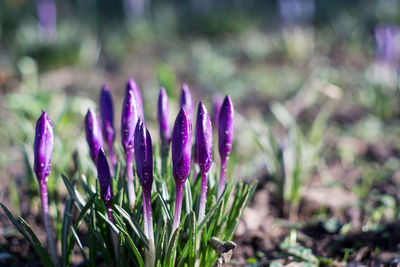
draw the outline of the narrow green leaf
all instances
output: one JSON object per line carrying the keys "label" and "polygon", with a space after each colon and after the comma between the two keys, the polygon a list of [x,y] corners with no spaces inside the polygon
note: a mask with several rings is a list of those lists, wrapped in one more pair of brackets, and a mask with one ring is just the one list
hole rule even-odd
{"label": "narrow green leaf", "polygon": [[61,174],[62,178],[67,189],[71,197],[75,202],[78,206],[79,211],[81,211],[83,206],[79,199],[78,198],[76,194],[72,184],[70,182],[68,178],[63,174]]}
{"label": "narrow green leaf", "polygon": [[179,234],[180,228],[178,228],[173,234],[169,243],[169,245],[167,251],[166,256],[164,260],[163,266],[166,267],[174,267],[175,263],[176,256],[176,252]]}
{"label": "narrow green leaf", "polygon": [[120,225],[116,225],[116,226],[126,238],[127,239],[132,250],[132,251],[136,257],[135,259],[136,259],[139,265],[140,266],[144,266],[144,262],[142,257],[139,251],[135,245],[132,239],[129,235]]}
{"label": "narrow green leaf", "polygon": [[76,230],[72,224],[70,224],[70,230],[76,242],[76,243],[78,246],[84,259],[84,261],[86,264],[87,266],[89,263],[87,257],[81,242],[77,233]]}
{"label": "narrow green leaf", "polygon": [[67,251],[68,247],[72,247],[68,245],[68,240],[69,234],[68,229],[70,222],[70,218],[73,201],[74,200],[68,199],[65,205],[63,218],[61,232],[61,238],[62,258],[62,265],[65,266],[69,265],[70,261],[69,255],[70,255],[69,251]]}
{"label": "narrow green leaf", "polygon": [[45,265],[46,266],[54,266],[54,265],[49,256],[46,250],[44,249],[39,240],[32,230],[28,223],[21,217],[19,217],[19,219],[21,222],[23,224],[30,235],[31,237],[33,242],[31,243],[41,259]]}
{"label": "narrow green leaf", "polygon": [[92,195],[83,207],[75,223],[75,228],[77,229],[79,226],[82,220],[86,215],[90,208],[92,207],[97,195],[97,193],[96,193]]}

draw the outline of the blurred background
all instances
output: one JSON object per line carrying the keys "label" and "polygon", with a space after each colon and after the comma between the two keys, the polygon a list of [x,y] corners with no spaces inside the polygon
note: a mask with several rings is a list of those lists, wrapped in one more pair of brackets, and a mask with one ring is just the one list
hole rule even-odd
{"label": "blurred background", "polygon": [[[377,260],[382,250],[392,254],[400,250],[398,228],[389,233],[395,240],[381,245],[382,235],[367,238],[363,244],[354,244],[360,237],[327,253],[321,242],[331,243],[334,235],[344,235],[345,241],[351,231],[363,233],[385,229],[398,220],[400,195],[398,188],[400,181],[399,59],[400,55],[400,4],[398,0],[287,0],[271,1],[249,0],[176,0],[172,1],[148,0],[2,0],[0,6],[0,198],[10,205],[16,214],[36,214],[31,201],[23,201],[25,195],[37,195],[37,187],[30,168],[33,158],[32,147],[35,123],[44,108],[53,120],[56,136],[50,185],[62,196],[66,188],[58,187],[60,173],[89,172],[92,168],[84,135],[83,118],[89,106],[96,109],[101,85],[106,83],[114,96],[115,124],[119,130],[120,111],[127,78],[135,77],[143,96],[145,115],[154,140],[159,140],[156,120],[156,105],[160,85],[164,86],[171,98],[171,121],[178,111],[181,83],[188,83],[196,105],[202,99],[211,113],[220,95],[230,94],[234,102],[236,126],[234,150],[231,161],[237,164],[230,171],[231,175],[246,181],[258,179],[260,183],[258,192],[237,234],[237,242],[242,245],[235,257],[249,263],[260,262],[285,250],[284,241],[295,222],[313,222],[319,238],[299,236],[299,242],[318,256],[336,260]],[[1,250],[10,251],[3,236]],[[359,249],[366,246],[369,254],[359,254]],[[3,218],[3,231],[8,223]],[[117,145],[121,141],[117,130]],[[276,221],[278,217],[288,221]]]}

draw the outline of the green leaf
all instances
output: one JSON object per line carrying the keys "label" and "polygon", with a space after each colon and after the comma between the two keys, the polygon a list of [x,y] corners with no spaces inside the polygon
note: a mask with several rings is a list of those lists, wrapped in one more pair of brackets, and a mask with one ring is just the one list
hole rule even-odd
{"label": "green leaf", "polygon": [[139,225],[123,208],[118,205],[114,204],[115,209],[119,212],[119,213],[128,223],[134,231],[138,236],[143,243],[145,244],[146,248],[148,248],[148,241],[144,233]]}
{"label": "green leaf", "polygon": [[62,258],[62,266],[66,266],[70,264],[71,256],[72,255],[68,249],[72,246],[68,246],[69,237],[68,228],[70,224],[70,218],[73,201],[74,200],[68,199],[65,205],[63,219],[61,231],[61,238]]}
{"label": "green leaf", "polygon": [[63,174],[61,174],[62,178],[67,189],[69,193],[71,198],[77,203],[79,211],[81,211],[83,207],[82,203],[81,203],[76,194],[72,184],[70,182],[68,178]]}
{"label": "green leaf", "polygon": [[126,238],[127,239],[132,250],[132,251],[136,257],[135,259],[136,259],[139,265],[140,266],[144,266],[143,258],[142,257],[139,251],[135,245],[132,239],[129,235],[120,225],[116,225],[116,226]]}
{"label": "green leaf", "polygon": [[76,243],[78,246],[80,250],[86,264],[87,266],[88,264],[89,263],[85,252],[81,242],[77,233],[76,230],[72,224],[70,224],[70,230],[76,242]]}
{"label": "green leaf", "polygon": [[33,242],[31,242],[32,245],[45,265],[46,266],[54,266],[54,265],[49,256],[46,250],[44,249],[39,240],[32,230],[27,222],[21,217],[19,217],[19,219],[23,225],[24,225],[31,237]]}
{"label": "green leaf", "polygon": [[162,207],[167,215],[169,222],[172,222],[173,220],[172,214],[171,213],[166,202],[162,196],[161,191],[160,193],[158,187],[157,190],[158,194],[157,195],[160,200],[161,204]]}
{"label": "green leaf", "polygon": [[163,266],[166,267],[174,267],[175,263],[176,256],[176,252],[178,241],[179,234],[180,228],[177,228],[175,232],[173,234],[169,243],[169,245],[167,251],[166,256],[164,260]]}
{"label": "green leaf", "polygon": [[92,195],[86,203],[81,210],[76,222],[75,223],[75,228],[78,228],[82,220],[86,215],[90,208],[92,207],[97,195],[97,193],[96,193]]}
{"label": "green leaf", "polygon": [[194,212],[195,211],[191,211],[188,216],[189,220],[189,249],[188,262],[189,266],[195,266],[196,257],[197,251],[197,229],[196,216]]}

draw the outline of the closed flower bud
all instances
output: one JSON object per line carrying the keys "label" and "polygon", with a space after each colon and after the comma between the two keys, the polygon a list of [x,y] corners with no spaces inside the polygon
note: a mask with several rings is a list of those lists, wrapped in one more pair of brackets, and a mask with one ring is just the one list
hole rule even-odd
{"label": "closed flower bud", "polygon": [[179,225],[180,221],[184,185],[190,172],[191,151],[192,147],[192,127],[191,122],[185,109],[181,108],[180,112],[179,112],[175,122],[172,134],[172,157],[173,173],[176,185],[176,195],[174,217],[172,231],[175,232]]}
{"label": "closed flower bud", "polygon": [[98,152],[98,156],[96,165],[98,174],[98,179],[100,187],[101,198],[103,201],[105,205],[108,217],[110,221],[114,222],[114,219],[112,213],[112,188],[111,181],[112,179],[108,163],[104,152],[102,148],[100,148]]}
{"label": "closed flower bud", "polygon": [[38,120],[36,126],[35,138],[34,143],[34,171],[39,181],[46,181],[49,175],[51,166],[51,162],[53,146],[53,131],[52,124],[46,112],[43,110],[42,114]]}
{"label": "closed flower bud", "polygon": [[97,154],[99,150],[99,149],[103,147],[103,139],[100,125],[96,115],[94,111],[90,109],[89,109],[86,115],[85,120],[86,139],[89,147],[91,157],[94,163],[96,163],[97,158]]}
{"label": "closed flower bud", "polygon": [[158,108],[157,117],[159,124],[160,137],[161,141],[164,146],[169,144],[171,136],[170,122],[169,107],[169,103],[168,96],[165,89],[161,87],[158,100]]}
{"label": "closed flower bud", "polygon": [[153,181],[153,164],[152,143],[151,138],[149,133],[142,119],[143,118],[139,118],[136,126],[135,133],[135,141],[134,150],[135,154],[137,175],[138,175],[142,187],[151,188]]}
{"label": "closed flower bud", "polygon": [[199,211],[199,217],[198,215],[199,224],[204,218],[205,214],[207,190],[207,174],[211,166],[212,162],[212,127],[209,115],[205,106],[200,102],[198,106],[197,112],[196,129],[196,142],[195,149],[197,156],[197,161],[199,165],[202,179],[201,184],[200,200]]}
{"label": "closed flower bud", "polygon": [[[127,90],[126,93],[122,108],[121,123],[121,131],[122,145],[126,153],[130,151],[132,152],[134,147],[134,134],[135,128],[138,118],[138,114],[136,102],[133,92],[131,90]],[[127,86],[129,87],[129,83]]]}
{"label": "closed flower bud", "polygon": [[53,131],[52,124],[46,112],[44,110],[37,122],[36,127],[34,143],[34,164],[33,168],[38,180],[40,192],[42,209],[48,250],[50,256],[53,264],[58,265],[59,261],[57,255],[56,243],[54,239],[49,210],[48,200],[47,181],[50,171],[53,146]]}
{"label": "closed flower bud", "polygon": [[182,108],[186,109],[188,117],[189,117],[191,122],[193,121],[194,113],[193,102],[191,94],[189,88],[187,84],[183,84],[181,87],[182,91],[181,92],[181,108]]}
{"label": "closed flower bud", "polygon": [[228,94],[225,98],[220,111],[218,122],[218,129],[219,147],[219,151],[221,158],[227,158],[231,152],[233,139],[234,125],[234,111],[233,104],[229,95]]}
{"label": "closed flower bud", "polygon": [[177,185],[185,182],[189,174],[190,170],[191,151],[192,145],[192,125],[187,113],[185,109],[181,107],[181,109],[177,116],[174,126],[172,136],[172,154],[173,174]]}
{"label": "closed flower bud", "polygon": [[218,197],[222,196],[225,186],[225,182],[227,163],[230,153],[232,149],[233,136],[234,126],[234,111],[233,104],[231,100],[229,94],[225,98],[223,103],[221,107],[218,122],[218,130],[219,148],[219,152],[221,160],[221,164],[220,179],[218,191]]}
{"label": "closed flower bud", "polygon": [[197,114],[196,127],[196,149],[198,157],[198,162],[202,173],[207,173],[211,167],[212,159],[212,127],[209,115],[206,108],[201,101],[198,106]]}
{"label": "closed flower bud", "polygon": [[114,128],[114,120],[113,103],[111,94],[108,87],[105,85],[103,85],[100,96],[100,115],[102,123],[103,134],[105,138],[109,151],[110,158],[112,165],[116,165],[116,158],[114,153],[113,144],[115,135]]}
{"label": "closed flower bud", "polygon": [[104,203],[108,203],[112,200],[112,196],[111,181],[112,179],[108,163],[104,152],[102,148],[100,148],[98,152],[97,164],[95,165],[97,166],[98,178],[99,183],[101,192],[101,197],[104,202]]}
{"label": "closed flower bud", "polygon": [[144,115],[142,98],[140,90],[136,82],[133,78],[130,78],[127,83],[126,91],[132,91],[135,98],[137,108],[138,116],[143,118],[144,120]]}

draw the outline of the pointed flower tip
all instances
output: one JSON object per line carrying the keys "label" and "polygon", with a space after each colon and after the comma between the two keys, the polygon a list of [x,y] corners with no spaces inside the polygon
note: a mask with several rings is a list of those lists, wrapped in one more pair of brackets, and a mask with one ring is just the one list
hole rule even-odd
{"label": "pointed flower tip", "polygon": [[164,145],[168,144],[171,137],[170,123],[169,110],[169,103],[168,96],[166,92],[165,88],[161,87],[160,92],[158,100],[158,106],[157,117],[159,124],[160,136],[161,140]]}
{"label": "pointed flower tip", "polygon": [[100,105],[100,113],[103,129],[103,133],[108,143],[112,143],[114,138],[114,118],[113,103],[111,94],[108,87],[105,85],[103,85],[100,96],[99,107]]}
{"label": "pointed flower tip", "polygon": [[51,161],[53,146],[53,131],[52,124],[46,112],[42,110],[42,113],[38,120],[36,125],[34,145],[34,164],[33,168],[38,180],[41,181],[47,179],[50,172],[51,165]]}
{"label": "pointed flower tip", "polygon": [[234,127],[234,111],[233,104],[229,95],[227,95],[224,100],[220,112],[218,122],[218,129],[219,147],[219,151],[221,158],[226,159],[229,155],[231,151],[232,147]]}
{"label": "pointed flower tip", "polygon": [[184,183],[189,175],[190,169],[190,163],[192,143],[192,128],[191,121],[189,118],[185,109],[181,108],[176,119],[173,130],[172,135],[172,153],[173,173],[176,183]]}
{"label": "pointed flower tip", "polygon": [[98,153],[98,156],[96,165],[98,173],[98,178],[100,186],[101,193],[101,197],[104,202],[105,203],[109,203],[112,199],[111,180],[112,180],[108,163],[104,152],[102,148],[100,148],[97,153]]}
{"label": "pointed flower tip", "polygon": [[142,118],[139,118],[136,126],[135,133],[135,144],[134,148],[136,164],[136,168],[137,172],[140,182],[144,189],[151,190],[151,186],[153,182],[153,162],[152,147],[152,143],[150,135],[148,131]]}
{"label": "pointed flower tip", "polygon": [[134,91],[128,91],[127,90],[122,109],[121,122],[121,139],[123,147],[126,153],[133,150],[134,140],[134,133],[136,124],[139,116],[138,113],[137,106],[133,92]]}
{"label": "pointed flower tip", "polygon": [[187,84],[182,84],[181,89],[182,89],[181,96],[181,107],[185,108],[187,112],[190,119],[193,120],[193,102],[192,98],[191,93]]}
{"label": "pointed flower tip", "polygon": [[103,140],[101,128],[99,122],[95,113],[92,109],[89,108],[85,118],[85,125],[86,139],[89,147],[90,153],[91,156],[94,163],[96,163],[97,158],[99,149],[103,147]]}
{"label": "pointed flower tip", "polygon": [[135,98],[136,103],[138,112],[139,115],[144,118],[143,105],[143,103],[141,93],[139,88],[134,78],[130,77],[127,82],[126,91],[132,91]]}
{"label": "pointed flower tip", "polygon": [[210,118],[207,110],[204,104],[200,101],[198,108],[196,124],[196,146],[195,150],[197,159],[196,159],[202,173],[207,173],[211,167],[212,161],[212,127]]}

